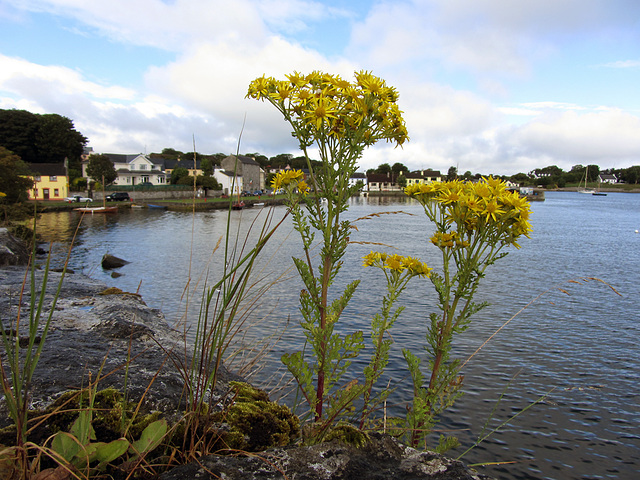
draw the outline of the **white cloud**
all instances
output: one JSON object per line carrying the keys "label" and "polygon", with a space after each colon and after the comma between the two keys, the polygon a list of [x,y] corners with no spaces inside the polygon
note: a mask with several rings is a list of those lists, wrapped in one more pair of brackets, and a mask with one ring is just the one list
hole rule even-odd
{"label": "white cloud", "polygon": [[13,58],[0,54],[0,87],[16,95],[27,98],[38,95],[53,88],[61,95],[87,95],[91,97],[109,99],[131,100],[135,94],[130,89],[114,86],[106,86],[85,80],[81,73],[65,67],[38,65],[19,58]]}
{"label": "white cloud", "polygon": [[567,163],[608,158],[623,159],[637,158],[640,148],[640,118],[619,110],[607,110],[598,112],[580,113],[573,111],[545,115],[526,125],[515,134],[515,141],[531,153],[543,154]]}
{"label": "white cloud", "polygon": [[598,66],[604,67],[625,69],[628,68],[640,68],[640,60],[627,60],[623,61],[617,61],[604,64]]}
{"label": "white cloud", "polygon": [[[282,78],[291,71],[327,70],[350,79],[354,69],[366,68],[398,88],[411,140],[402,150],[382,144],[367,150],[361,164],[365,168],[398,161],[412,168],[446,169],[455,164],[463,171],[505,173],[528,171],[547,162],[566,167],[579,163],[624,159],[636,162],[640,155],[638,115],[618,109],[588,105],[540,90],[535,96],[514,98],[513,78],[528,82],[543,59],[562,50],[565,38],[574,41],[582,35],[618,35],[615,27],[628,28],[640,5],[594,0],[585,9],[582,0],[548,0],[509,2],[498,0],[453,0],[377,1],[361,16],[309,0],[240,0],[230,3],[219,0],[113,0],[107,3],[78,0],[19,0],[12,5],[16,12],[46,12],[59,18],[64,27],[95,37],[96,33],[124,46],[143,45],[174,52],[175,58],[165,65],[147,66],[144,78],[128,82],[137,89],[119,87],[116,76],[101,83],[88,80],[94,73],[52,65],[40,65],[24,59],[0,55],[0,106],[67,115],[97,150],[117,152],[159,151],[166,146],[188,151],[194,134],[199,152],[233,152],[246,115],[241,152],[297,153],[297,145],[281,116],[271,105],[244,98],[250,80],[263,74]],[[327,53],[302,47],[294,36],[307,34],[332,19],[350,17],[363,19],[354,25],[348,50]],[[608,64],[620,68],[637,66],[631,61]],[[319,45],[333,33],[329,29],[317,38]]]}

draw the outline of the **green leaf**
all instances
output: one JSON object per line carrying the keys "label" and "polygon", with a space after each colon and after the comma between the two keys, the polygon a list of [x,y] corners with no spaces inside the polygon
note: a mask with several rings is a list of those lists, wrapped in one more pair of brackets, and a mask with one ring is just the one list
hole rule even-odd
{"label": "green leaf", "polygon": [[166,433],[168,428],[166,420],[160,419],[148,425],[142,433],[140,439],[132,444],[130,450],[132,453],[143,454],[147,453],[159,446]]}
{"label": "green leaf", "polygon": [[58,432],[53,438],[51,448],[69,462],[73,461],[72,460],[81,449],[80,445],[75,437],[69,433],[65,432]]}
{"label": "green leaf", "polygon": [[70,429],[70,433],[77,438],[81,445],[88,445],[90,441],[96,439],[95,432],[91,424],[92,418],[92,413],[89,409],[80,411],[78,417]]}
{"label": "green leaf", "polygon": [[[90,461],[97,460],[102,464],[107,464],[117,459],[125,454],[130,446],[129,440],[121,438],[108,443],[101,442],[90,444],[95,447],[95,450],[90,458]],[[100,464],[98,469],[101,469]]]}

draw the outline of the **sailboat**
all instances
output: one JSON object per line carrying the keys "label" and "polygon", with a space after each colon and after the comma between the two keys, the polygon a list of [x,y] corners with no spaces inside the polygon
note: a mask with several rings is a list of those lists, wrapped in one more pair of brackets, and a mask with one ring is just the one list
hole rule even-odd
{"label": "sailboat", "polygon": [[584,187],[582,187],[582,179],[580,182],[578,186],[577,191],[578,193],[589,194],[596,194],[595,190],[591,188],[587,188],[588,170],[588,165],[585,169],[584,182]]}

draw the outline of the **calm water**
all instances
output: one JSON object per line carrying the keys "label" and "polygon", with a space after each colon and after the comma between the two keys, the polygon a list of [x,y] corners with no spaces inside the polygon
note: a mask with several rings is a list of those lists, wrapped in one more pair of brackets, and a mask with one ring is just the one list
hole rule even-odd
{"label": "calm water", "polygon": [[[567,192],[550,192],[545,202],[533,203],[533,235],[491,269],[476,298],[493,304],[475,317],[469,330],[456,340],[456,355],[466,359],[507,320],[514,318],[464,367],[466,395],[450,410],[438,428],[457,435],[463,445],[453,455],[461,454],[481,436],[541,398],[547,396],[462,457],[466,463],[510,462],[480,469],[484,473],[503,479],[635,479],[640,472],[640,313],[638,278],[640,264],[640,195],[619,194],[597,197]],[[223,258],[216,244],[225,232],[227,212],[202,212],[195,215],[153,210],[134,210],[113,216],[84,217],[72,255],[71,267],[123,290],[140,292],[149,305],[163,309],[169,321],[178,323],[188,310],[187,324],[197,317],[197,304],[205,276],[214,281]],[[301,347],[297,307],[300,284],[291,269],[291,256],[299,251],[297,239],[287,218],[268,248],[254,278],[259,281],[246,314],[247,323],[254,323],[245,342],[275,334],[290,320],[283,337],[263,363],[264,370],[252,380],[257,383],[279,372],[279,355]],[[427,240],[432,230],[419,205],[409,200],[354,199],[349,214],[354,219],[382,211],[404,212],[358,221],[351,241],[386,243],[437,266],[437,253]],[[395,348],[387,373],[397,389],[391,411],[401,411],[410,394],[400,347],[407,347],[419,354],[425,334],[425,318],[436,306],[430,282],[416,280],[401,300],[407,307],[394,329]],[[346,260],[341,282],[362,278],[360,288],[344,315],[345,332],[366,328],[384,290],[383,277],[376,271],[362,268],[360,257],[376,246],[353,244]],[[75,211],[43,215],[39,229],[51,238],[57,251],[61,251],[78,225],[79,216]],[[245,235],[255,217],[260,225],[269,211],[256,208],[232,213],[231,227]],[[107,252],[130,261],[115,279],[100,268],[100,258]],[[286,211],[279,206],[272,213],[278,221]],[[269,282],[277,282],[267,292],[256,289]]]}

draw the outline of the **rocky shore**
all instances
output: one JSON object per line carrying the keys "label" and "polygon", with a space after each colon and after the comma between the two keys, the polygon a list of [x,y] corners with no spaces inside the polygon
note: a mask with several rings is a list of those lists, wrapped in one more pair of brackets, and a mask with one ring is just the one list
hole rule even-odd
{"label": "rocky shore", "polygon": [[[122,391],[126,383],[127,395],[133,399],[144,398],[144,409],[160,411],[168,417],[183,411],[184,383],[179,366],[189,359],[189,350],[184,341],[182,329],[169,326],[161,311],[148,307],[140,296],[117,290],[83,275],[69,273],[65,276],[39,363],[33,378],[31,404],[35,407],[42,407],[52,402],[63,392],[83,388],[101,372],[100,389],[111,386]],[[177,467],[159,477],[165,480],[199,479],[278,479],[293,478],[310,480],[331,479],[432,479],[447,480],[488,479],[456,461],[434,453],[418,451],[407,447],[388,436],[373,434],[366,445],[359,448],[334,441],[309,447],[293,445],[245,455],[210,455],[190,464]],[[21,326],[17,335],[24,336],[29,316],[29,277],[24,288],[26,267],[11,260],[0,266],[0,317],[6,330],[20,312]],[[45,301],[45,312],[49,312],[61,276],[60,272],[49,272]],[[235,375],[223,369],[215,394],[226,394],[229,381],[240,379]],[[5,427],[10,421],[3,396],[0,400],[0,423]],[[14,244],[3,241],[0,246],[13,254]],[[44,272],[36,271],[36,285],[42,285]]]}

